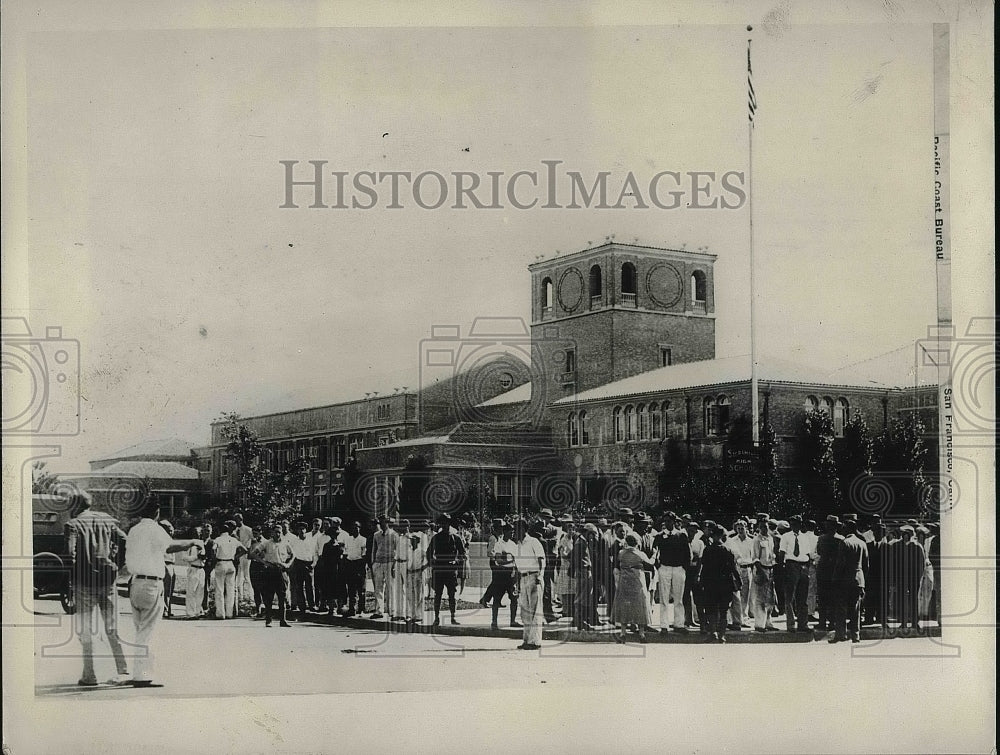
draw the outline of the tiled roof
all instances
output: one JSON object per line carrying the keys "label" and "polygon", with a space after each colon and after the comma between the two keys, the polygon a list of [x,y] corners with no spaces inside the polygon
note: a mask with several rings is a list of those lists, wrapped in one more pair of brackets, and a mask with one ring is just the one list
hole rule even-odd
{"label": "tiled roof", "polygon": [[112,459],[124,459],[148,457],[166,457],[185,458],[189,457],[194,444],[175,438],[149,441],[137,444],[100,457],[97,461]]}
{"label": "tiled roof", "polygon": [[145,477],[157,479],[176,479],[191,480],[198,479],[199,474],[197,470],[176,462],[138,461],[118,461],[91,475],[112,476]]}
{"label": "tiled roof", "polygon": [[[749,355],[732,357],[673,365],[652,370],[575,394],[559,400],[555,404],[563,404],[699,387],[703,387],[747,381],[751,380],[751,363]],[[758,377],[759,381],[810,384],[819,384],[871,388],[893,388],[892,384],[883,383],[845,369],[839,371],[836,380],[831,379],[831,372],[768,357],[760,357],[758,361]]]}

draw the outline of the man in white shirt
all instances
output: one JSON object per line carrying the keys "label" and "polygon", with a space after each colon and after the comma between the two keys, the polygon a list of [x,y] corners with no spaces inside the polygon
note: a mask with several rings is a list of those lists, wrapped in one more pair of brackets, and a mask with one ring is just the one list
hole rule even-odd
{"label": "man in white shirt", "polygon": [[741,579],[741,590],[735,594],[730,610],[730,629],[738,630],[749,626],[749,596],[751,580],[751,566],[753,562],[753,555],[752,548],[753,540],[748,533],[747,520],[740,518],[734,523],[735,535],[726,539],[726,546],[734,555]]}
{"label": "man in white shirt", "polygon": [[[183,558],[187,565],[185,595],[185,603],[186,615],[188,619],[200,618],[204,613],[202,606],[205,588],[205,572],[204,568],[205,550],[204,545],[194,545],[184,552]],[[203,527],[195,527],[195,535],[199,540],[203,535]]]}
{"label": "man in white shirt", "polygon": [[755,631],[764,632],[776,629],[771,623],[771,614],[775,607],[774,569],[776,562],[773,528],[766,514],[758,514],[757,534],[753,539],[752,546],[753,562],[752,566],[753,578],[752,598],[754,615]]}
{"label": "man in white shirt", "polygon": [[404,518],[398,525],[397,539],[394,568],[391,577],[391,598],[390,603],[392,620],[402,620],[406,618],[406,604],[407,564],[411,552],[410,537],[410,522]]}
{"label": "man in white shirt", "polygon": [[214,570],[214,578],[216,609],[216,619],[226,619],[233,618],[236,614],[236,560],[247,553],[247,549],[232,534],[237,526],[235,520],[227,520],[224,524],[225,532],[215,539],[215,552],[216,564]]}
{"label": "man in white shirt", "polygon": [[157,522],[159,515],[159,507],[155,500],[147,504],[139,522],[130,529],[126,537],[126,566],[131,576],[129,595],[136,635],[134,644],[140,649],[135,660],[133,682],[134,686],[148,686],[152,684],[152,672],[154,656],[151,641],[153,631],[162,615],[162,601],[165,554],[183,551],[195,545],[203,545],[202,540],[174,540]]}
{"label": "man in white shirt", "polygon": [[398,544],[398,535],[389,528],[388,518],[382,514],[378,519],[379,526],[372,537],[372,564],[373,586],[375,597],[375,611],[371,619],[382,619],[387,613],[392,617],[395,608],[392,603],[391,581],[395,571],[396,555]]}
{"label": "man in white shirt", "polygon": [[278,600],[279,622],[281,627],[288,627],[286,620],[286,605],[285,596],[287,591],[288,571],[294,559],[289,542],[283,539],[281,526],[275,525],[271,531],[271,539],[264,542],[254,548],[253,557],[263,568],[261,588],[265,620],[265,627],[270,627],[272,620],[272,606],[275,596]]}
{"label": "man in white shirt", "polygon": [[312,576],[317,558],[315,540],[306,533],[306,526],[304,522],[296,522],[294,529],[295,535],[286,542],[290,547],[294,558],[291,568],[291,609],[298,612],[300,620],[305,620],[307,611],[314,611],[314,600]]}
{"label": "man in white shirt", "polygon": [[[253,588],[250,577],[250,559],[245,557],[240,559],[237,569],[236,580],[236,597],[237,603],[253,596]],[[253,538],[252,528],[245,524],[241,513],[237,512],[234,516],[236,526],[232,534],[238,540],[245,550],[249,552]]]}
{"label": "man in white shirt", "polygon": [[784,563],[784,580],[785,610],[788,632],[809,632],[807,610],[809,563],[817,545],[815,536],[801,531],[802,519],[800,515],[793,515],[788,519],[790,530],[781,535],[779,543],[779,563]]}
{"label": "man in white shirt", "polygon": [[408,523],[404,520],[406,531],[399,539],[408,548],[406,559],[400,566],[403,573],[403,577],[405,596],[405,619],[408,624],[421,624],[424,612],[424,576],[427,566],[426,551],[419,533],[409,533]]}
{"label": "man in white shirt", "polygon": [[537,650],[541,648],[542,624],[540,612],[541,606],[541,584],[546,562],[544,548],[538,536],[542,533],[540,525],[534,525],[529,529],[524,522],[519,522],[518,532],[520,536],[514,558],[515,566],[519,575],[519,583],[520,593],[519,604],[523,629],[523,642],[517,648],[527,650]]}
{"label": "man in white shirt", "polygon": [[345,554],[345,579],[347,594],[348,611],[345,615],[349,617],[365,611],[365,572],[367,548],[367,539],[360,534],[360,523],[355,521],[348,526],[347,533],[344,538]]}

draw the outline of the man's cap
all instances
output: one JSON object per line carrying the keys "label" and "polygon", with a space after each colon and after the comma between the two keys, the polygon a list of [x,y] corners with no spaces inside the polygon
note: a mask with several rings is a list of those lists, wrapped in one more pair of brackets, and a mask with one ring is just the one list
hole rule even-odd
{"label": "man's cap", "polygon": [[563,513],[558,519],[559,522],[564,523],[572,523],[573,519],[572,515],[568,513]]}
{"label": "man's cap", "polygon": [[228,529],[235,528],[237,525],[235,521],[233,520],[227,520],[224,522],[224,526]]}
{"label": "man's cap", "polygon": [[911,518],[906,520],[906,524],[915,527],[918,525],[918,520],[914,518]]}
{"label": "man's cap", "polygon": [[632,509],[628,507],[625,507],[619,510],[619,517],[630,517],[635,515]]}
{"label": "man's cap", "polygon": [[690,514],[686,513],[681,516],[681,520],[686,522],[692,520],[692,516]]}
{"label": "man's cap", "polygon": [[755,516],[758,521],[763,520],[769,520],[770,516],[766,513],[759,513]]}
{"label": "man's cap", "polygon": [[504,520],[501,518],[493,518],[491,521],[491,525],[495,527],[500,527],[504,526]]}
{"label": "man's cap", "polygon": [[802,519],[801,515],[797,514],[794,514],[789,517],[789,523],[793,522],[797,522],[801,523]]}
{"label": "man's cap", "polygon": [[911,526],[907,524],[899,528],[900,533],[906,532],[911,534],[915,533],[915,529]]}
{"label": "man's cap", "polygon": [[664,519],[676,520],[678,518],[676,513],[672,511],[668,510],[663,515]]}
{"label": "man's cap", "polygon": [[539,511],[540,516],[545,516],[552,517],[553,513],[551,509],[549,508],[543,508]]}
{"label": "man's cap", "polygon": [[882,516],[879,514],[872,514],[868,517],[870,524],[881,523],[882,521]]}
{"label": "man's cap", "polygon": [[609,526],[609,524],[608,519],[604,517],[601,517],[597,519],[597,525],[600,526]]}
{"label": "man's cap", "polygon": [[339,525],[342,524],[342,519],[339,517],[333,517],[329,520],[331,524]]}
{"label": "man's cap", "polygon": [[852,513],[848,513],[843,516],[843,523],[857,523],[858,519],[857,514]]}
{"label": "man's cap", "polygon": [[829,523],[838,524],[840,523],[840,518],[836,515],[830,514],[826,516],[825,521]]}
{"label": "man's cap", "polygon": [[779,526],[788,527],[790,526],[788,521],[786,520],[779,520],[778,523]]}

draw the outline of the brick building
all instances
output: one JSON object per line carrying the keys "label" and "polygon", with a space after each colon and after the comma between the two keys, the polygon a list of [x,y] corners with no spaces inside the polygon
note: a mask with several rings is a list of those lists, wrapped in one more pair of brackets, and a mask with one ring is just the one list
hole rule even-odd
{"label": "brick building", "polygon": [[[457,328],[436,329],[422,350],[421,385],[416,391],[243,419],[268,449],[263,463],[276,470],[296,456],[308,457],[311,467],[301,502],[306,513],[340,512],[351,502],[359,515],[400,512],[411,517],[478,506],[488,497],[502,510],[609,497],[624,482],[641,507],[655,501],[666,446],[677,447],[695,468],[712,468],[724,464],[726,434],[733,420],[750,413],[750,359],[746,356],[716,358],[714,255],[701,251],[674,250],[611,242],[530,265],[532,319],[529,330],[517,321],[478,320],[464,336]],[[937,386],[915,382],[903,363],[888,367],[869,363],[831,373],[763,357],[758,370],[761,412],[777,432],[778,469],[788,470],[794,463],[795,440],[806,412],[813,408],[829,411],[837,434],[852,415],[862,413],[874,434],[899,415],[916,412],[932,427],[936,427]],[[212,446],[197,450],[198,464],[216,501],[234,502],[235,471],[227,457],[221,424],[212,425]],[[419,477],[417,496],[408,484]]]}

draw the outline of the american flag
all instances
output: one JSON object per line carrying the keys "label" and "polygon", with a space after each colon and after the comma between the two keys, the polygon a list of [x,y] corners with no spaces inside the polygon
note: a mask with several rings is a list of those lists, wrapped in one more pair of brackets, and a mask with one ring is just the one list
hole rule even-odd
{"label": "american flag", "polygon": [[750,45],[750,40],[748,40],[747,61],[748,59],[748,76],[747,80],[748,86],[748,105],[749,121],[752,127],[754,121],[754,116],[757,108],[757,104],[753,85],[752,76],[751,54]]}

